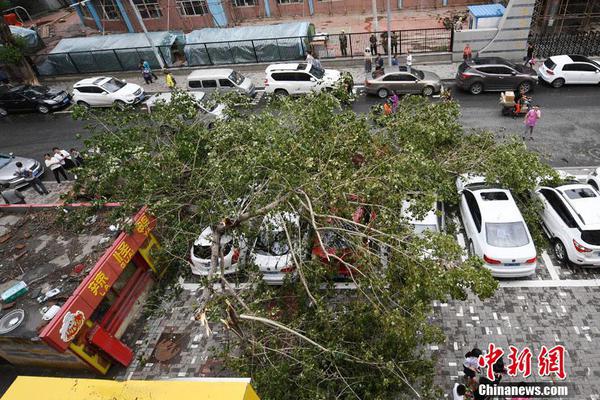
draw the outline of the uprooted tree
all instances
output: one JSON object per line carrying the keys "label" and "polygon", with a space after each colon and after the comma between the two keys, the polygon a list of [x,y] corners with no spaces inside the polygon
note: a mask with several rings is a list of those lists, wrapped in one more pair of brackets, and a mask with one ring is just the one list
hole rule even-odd
{"label": "uprooted tree", "polygon": [[[458,228],[449,224],[448,233],[415,234],[401,210],[403,201],[410,200],[410,213],[422,217],[438,199],[452,206],[458,199],[454,180],[464,172],[485,173],[489,179],[515,191],[527,216],[533,215],[535,207],[525,194],[534,187],[536,178],[552,172],[517,140],[496,141],[489,133],[465,135],[458,121],[459,106],[452,102],[433,103],[419,97],[406,97],[395,115],[379,119],[375,125],[370,119],[341,107],[335,97],[327,94],[299,99],[278,99],[258,112],[232,112],[231,119],[209,130],[182,117],[190,115],[191,99],[179,93],[172,104],[159,107],[150,115],[128,110],[84,115],[94,120],[94,134],[87,144],[92,151],[78,181],[78,190],[96,199],[124,202],[123,215],[146,203],[158,218],[165,257],[185,275],[188,269],[186,259],[191,244],[206,226],[213,227],[211,272],[198,299],[197,319],[225,323],[235,335],[234,351],[223,356],[228,366],[243,376],[251,376],[262,399],[347,399],[435,398],[432,382],[435,362],[426,351],[427,345],[444,341],[444,332],[431,322],[432,300],[463,299],[471,292],[483,298],[493,295],[497,283],[476,257],[461,261],[462,251],[452,234]],[[221,235],[251,238],[265,216],[282,212],[299,215],[312,236],[287,231],[295,271],[281,288],[262,285],[259,273],[248,265],[246,278],[254,283],[252,289],[238,290],[220,272],[222,254]],[[327,231],[345,242],[350,254],[324,251],[315,259],[306,248],[323,248]],[[333,281],[341,267],[357,289],[344,291],[334,290]],[[352,217],[359,210],[371,216],[367,220]]]}

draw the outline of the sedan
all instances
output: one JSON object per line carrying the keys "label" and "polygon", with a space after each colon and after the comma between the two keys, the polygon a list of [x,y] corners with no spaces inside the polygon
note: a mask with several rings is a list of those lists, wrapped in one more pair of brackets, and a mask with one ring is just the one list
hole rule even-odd
{"label": "sedan", "polygon": [[548,83],[555,88],[559,88],[566,84],[600,84],[600,65],[596,61],[592,60],[587,57],[579,55],[558,55],[547,58],[538,71],[539,78]]}
{"label": "sedan", "polygon": [[393,93],[400,94],[421,94],[425,96],[431,96],[432,94],[440,92],[442,86],[439,76],[432,72],[413,69],[409,73],[404,67],[399,71],[390,72],[374,79],[367,79],[365,83],[366,87],[366,93],[376,95],[381,98],[385,98]]}
{"label": "sedan", "polygon": [[[203,230],[201,234],[194,243],[190,251],[191,265],[191,272],[196,275],[207,276],[211,269],[211,257],[212,235],[212,229],[208,227]],[[236,247],[234,238],[228,235],[221,236],[221,249],[223,253],[223,271],[225,275],[231,274],[237,272],[239,261],[245,250],[244,242],[242,240]],[[217,274],[220,274],[221,266],[218,266]],[[221,259],[218,260],[220,265]]]}
{"label": "sedan", "polygon": [[144,91],[139,85],[130,83],[111,77],[95,77],[81,80],[74,84],[73,91],[73,103],[87,107],[110,107],[114,105],[123,109],[126,105],[132,105],[141,102],[145,97]]}
{"label": "sedan", "polygon": [[20,85],[18,86],[0,86],[0,117],[4,117],[10,112],[36,111],[43,114],[66,107],[71,104],[71,97],[66,91],[54,89],[44,86]]}
{"label": "sedan", "polygon": [[0,153],[0,184],[8,183],[12,188],[19,188],[27,186],[29,184],[21,177],[14,176],[17,170],[16,162],[21,162],[24,168],[30,169],[36,177],[41,177],[44,172],[44,168],[41,163],[33,159],[14,156],[12,153],[8,154]]}

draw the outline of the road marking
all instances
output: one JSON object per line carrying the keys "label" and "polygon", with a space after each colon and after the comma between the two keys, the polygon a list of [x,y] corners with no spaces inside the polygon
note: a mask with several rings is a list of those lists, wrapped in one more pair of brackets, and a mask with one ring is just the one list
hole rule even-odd
{"label": "road marking", "polygon": [[545,250],[542,254],[542,258],[545,264],[546,268],[547,268],[552,280],[560,280],[560,278],[556,268],[553,264],[549,256]]}
{"label": "road marking", "polygon": [[575,287],[600,287],[600,279],[589,279],[577,280],[568,279],[564,280],[531,280],[499,281],[499,287],[504,288],[552,288]]}

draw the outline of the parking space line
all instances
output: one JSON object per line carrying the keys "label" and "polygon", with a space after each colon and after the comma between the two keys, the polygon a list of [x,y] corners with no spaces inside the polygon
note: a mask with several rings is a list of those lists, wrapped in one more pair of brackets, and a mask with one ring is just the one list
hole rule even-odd
{"label": "parking space line", "polygon": [[550,275],[552,280],[560,280],[560,277],[558,273],[557,269],[553,264],[551,259],[546,251],[543,251],[541,256]]}
{"label": "parking space line", "polygon": [[499,281],[499,287],[504,288],[553,288],[566,287],[600,287],[600,279],[588,279],[576,280],[569,279],[565,280],[525,280],[503,281]]}

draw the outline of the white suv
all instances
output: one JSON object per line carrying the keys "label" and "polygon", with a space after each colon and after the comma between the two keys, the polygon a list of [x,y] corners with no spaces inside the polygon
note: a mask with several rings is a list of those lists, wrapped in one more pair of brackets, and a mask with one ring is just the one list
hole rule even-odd
{"label": "white suv", "polygon": [[484,261],[484,267],[490,270],[493,276],[510,278],[534,275],[537,263],[535,246],[522,216],[509,190],[489,186],[484,182],[466,181],[459,177],[456,184],[460,194],[460,212],[466,233],[469,253],[481,257]]}
{"label": "white suv", "polygon": [[321,69],[309,63],[302,62],[300,63],[286,63],[269,65],[266,70],[265,89],[265,93],[273,93],[283,95],[289,95],[304,94],[312,92],[319,92],[324,89],[332,89],[341,77],[341,72],[337,70],[325,69]]}
{"label": "white suv", "polygon": [[600,84],[600,64],[584,56],[578,55],[559,55],[548,58],[540,67],[538,71],[539,78],[557,88],[561,87],[566,84]]}
{"label": "white suv", "polygon": [[74,84],[73,89],[73,103],[89,107],[110,107],[115,105],[122,109],[127,105],[135,104],[141,102],[145,97],[144,91],[139,85],[125,82],[116,78],[108,77],[94,77],[81,80]]}
{"label": "white suv", "polygon": [[537,189],[536,193],[542,201],[544,208],[541,212],[542,226],[547,235],[552,241],[554,251],[557,258],[561,263],[571,262],[575,264],[600,266],[600,193],[591,186],[573,181],[554,188],[545,186]]}

